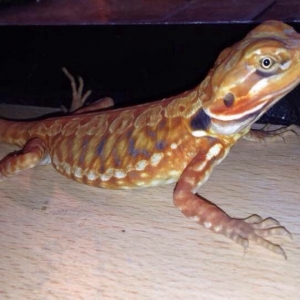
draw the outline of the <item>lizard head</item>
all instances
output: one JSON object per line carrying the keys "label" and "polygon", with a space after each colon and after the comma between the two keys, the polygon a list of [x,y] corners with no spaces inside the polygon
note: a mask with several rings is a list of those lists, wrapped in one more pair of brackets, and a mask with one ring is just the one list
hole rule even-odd
{"label": "lizard head", "polygon": [[233,134],[247,128],[280,99],[298,85],[300,78],[300,35],[291,27],[279,21],[267,21],[254,29],[242,40],[231,47],[224,50],[219,56],[205,83],[205,94],[206,99],[203,103],[203,110],[211,121],[211,128],[216,132],[222,134]]}

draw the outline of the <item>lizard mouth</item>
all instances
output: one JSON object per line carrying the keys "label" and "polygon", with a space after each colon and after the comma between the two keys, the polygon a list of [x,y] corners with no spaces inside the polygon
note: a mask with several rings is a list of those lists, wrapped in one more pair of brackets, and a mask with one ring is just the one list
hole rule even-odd
{"label": "lizard mouth", "polygon": [[203,109],[208,116],[213,119],[225,122],[235,122],[244,121],[247,119],[257,119],[263,114],[272,106],[276,103],[293,89],[299,84],[300,78],[294,81],[294,82],[284,87],[280,90],[277,90],[263,97],[261,97],[247,101],[248,97],[239,100],[235,106],[231,108],[219,108],[218,110],[213,107],[203,107]]}
{"label": "lizard mouth", "polygon": [[249,106],[245,109],[240,108],[236,109],[237,113],[229,114],[219,114],[211,112],[210,109],[203,109],[207,116],[210,118],[212,130],[220,134],[234,134],[241,131],[246,128],[250,126],[260,118],[263,114],[296,86],[297,86],[300,80],[296,80],[293,84],[285,88],[278,93],[278,90],[272,94],[270,94],[264,98],[259,100],[252,103],[251,107]]}

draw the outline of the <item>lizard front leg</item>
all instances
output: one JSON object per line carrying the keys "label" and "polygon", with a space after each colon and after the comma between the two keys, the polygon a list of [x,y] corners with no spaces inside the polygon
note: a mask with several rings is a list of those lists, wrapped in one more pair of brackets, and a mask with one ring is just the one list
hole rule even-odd
{"label": "lizard front leg", "polygon": [[237,219],[229,216],[217,206],[204,198],[197,193],[200,186],[206,181],[214,166],[218,164],[226,155],[228,151],[224,145],[219,140],[214,140],[210,146],[201,150],[189,164],[183,172],[174,190],[174,203],[180,209],[184,215],[216,233],[220,233],[246,248],[248,247],[249,241],[253,242],[281,255],[286,258],[286,254],[280,246],[269,241],[264,238],[276,235],[290,235],[288,231],[275,220],[271,218],[263,219],[256,214],[244,219]]}
{"label": "lizard front leg", "polygon": [[278,129],[272,130],[267,131],[268,125],[267,125],[260,129],[251,129],[243,138],[243,139],[256,142],[264,142],[269,141],[271,142],[279,140],[284,140],[285,137],[289,135],[298,135],[296,130],[300,128],[296,125],[291,125],[286,127],[282,127]]}

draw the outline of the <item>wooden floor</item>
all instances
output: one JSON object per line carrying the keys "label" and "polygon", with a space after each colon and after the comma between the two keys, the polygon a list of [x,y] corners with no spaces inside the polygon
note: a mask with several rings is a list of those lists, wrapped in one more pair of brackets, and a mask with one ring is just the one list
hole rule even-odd
{"label": "wooden floor", "polygon": [[[255,245],[251,245],[246,252],[239,246],[221,236],[212,233],[187,219],[172,204],[172,193],[174,185],[136,190],[112,191],[81,185],[57,174],[51,166],[38,167],[0,183],[0,299],[232,299],[285,299],[292,300],[300,299],[300,190],[299,182],[300,168],[300,140],[294,135],[283,141],[265,145],[242,141],[234,147],[227,158],[215,171],[201,190],[201,194],[221,207],[231,216],[245,217],[255,212],[264,217],[272,216],[280,221],[293,235],[293,240],[281,238],[275,239],[282,244],[288,257],[288,261]],[[14,116],[30,113],[30,108],[13,108]],[[13,150],[12,146],[0,144],[0,157]],[[0,116],[5,114],[4,108],[0,106]]]}

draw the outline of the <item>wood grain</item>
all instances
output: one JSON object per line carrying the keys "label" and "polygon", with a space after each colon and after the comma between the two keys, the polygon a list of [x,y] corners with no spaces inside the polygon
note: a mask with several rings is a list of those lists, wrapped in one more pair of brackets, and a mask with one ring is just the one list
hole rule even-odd
{"label": "wood grain", "polygon": [[[0,183],[0,294],[2,299],[278,299],[300,299],[300,207],[299,203],[300,139],[295,136],[286,137],[285,143],[280,141],[265,145],[242,141],[235,146],[225,161],[217,167],[208,181],[201,190],[202,195],[217,204],[229,214],[236,217],[245,217],[253,213],[276,218],[293,233],[293,240],[279,239],[288,255],[287,261],[258,246],[251,245],[246,253],[241,247],[221,236],[214,234],[183,217],[179,211],[173,207],[172,198],[173,185],[135,190],[105,190],[82,185],[57,174],[51,166],[37,167]],[[13,150],[12,146],[0,144],[0,157]]]}

